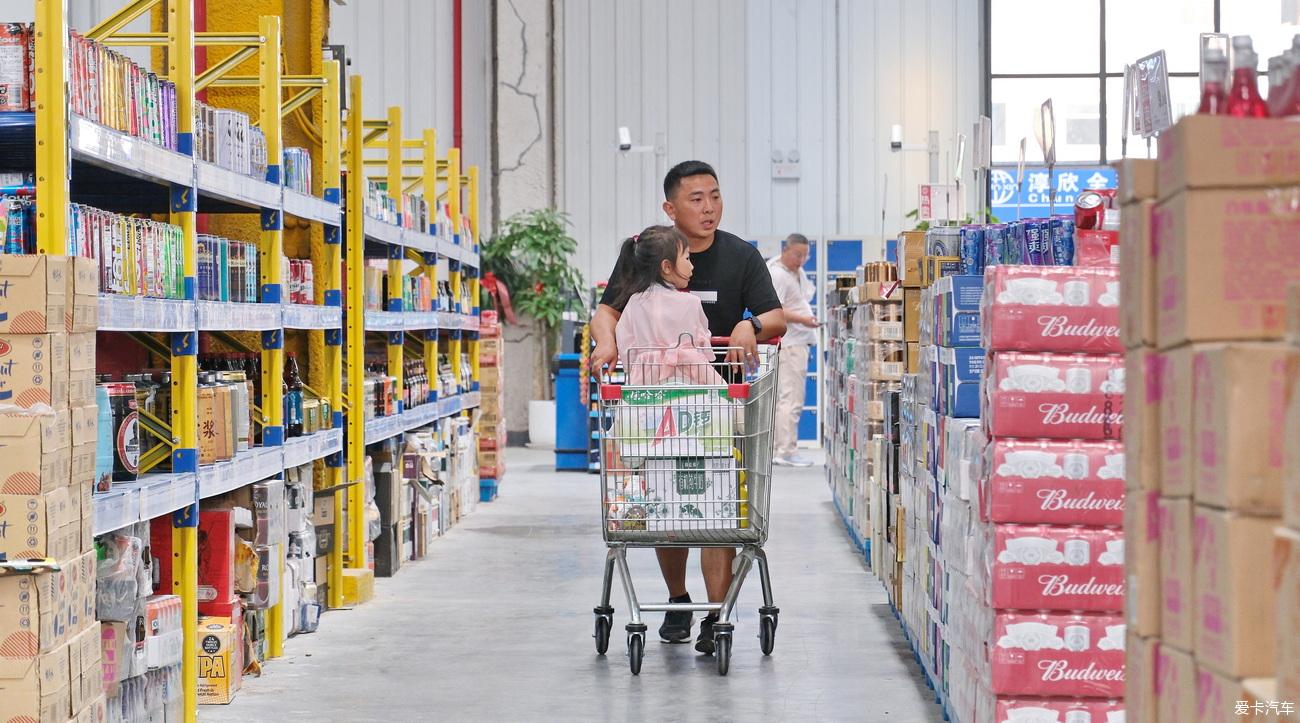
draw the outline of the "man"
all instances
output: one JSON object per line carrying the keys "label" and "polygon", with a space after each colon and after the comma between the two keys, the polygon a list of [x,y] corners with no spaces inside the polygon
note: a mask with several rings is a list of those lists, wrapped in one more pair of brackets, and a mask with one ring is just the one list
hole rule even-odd
{"label": "man", "polygon": [[[711,335],[731,338],[726,361],[739,365],[751,365],[757,361],[757,342],[783,335],[786,323],[769,273],[759,252],[739,237],[718,229],[724,207],[715,170],[702,161],[686,161],[672,168],[664,179],[664,210],[679,231],[686,237],[694,270],[688,289],[701,298]],[[614,331],[623,310],[610,305],[618,296],[619,268],[615,268],[590,326],[597,346],[592,356],[592,367],[596,372],[617,362],[619,353]],[[705,548],[700,553],[709,602],[723,602],[732,579],[732,565],[736,551],[730,548]],[[672,603],[691,603],[685,584],[689,549],[660,548],[655,551]],[[664,642],[688,643],[694,618],[690,612],[667,612],[659,633]],[[696,650],[711,655],[714,650],[712,626],[718,617],[711,613],[702,623]],[[746,310],[753,316],[744,318]]]}
{"label": "man", "polygon": [[773,284],[781,302],[787,327],[779,355],[778,393],[774,432],[775,444],[773,463],[784,466],[807,467],[813,463],[797,454],[798,426],[803,412],[810,347],[816,345],[818,321],[812,312],[811,302],[815,295],[815,287],[802,270],[810,252],[808,239],[800,234],[792,234],[783,242],[782,253],[769,263]]}

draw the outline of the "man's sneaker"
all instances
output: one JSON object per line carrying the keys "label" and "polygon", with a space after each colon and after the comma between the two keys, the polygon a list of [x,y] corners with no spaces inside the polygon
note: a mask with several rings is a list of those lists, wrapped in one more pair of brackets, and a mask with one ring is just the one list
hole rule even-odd
{"label": "man's sneaker", "polygon": [[669,611],[665,615],[664,621],[659,630],[660,638],[667,643],[688,643],[691,636],[693,621],[693,613],[686,611]]}
{"label": "man's sneaker", "polygon": [[806,459],[797,453],[785,459],[789,466],[796,467],[809,467],[813,465],[813,461]]}
{"label": "man's sneaker", "polygon": [[710,614],[701,621],[700,632],[696,644],[695,649],[702,654],[713,655],[715,651],[715,644],[713,632],[713,628],[718,619],[715,614]]}

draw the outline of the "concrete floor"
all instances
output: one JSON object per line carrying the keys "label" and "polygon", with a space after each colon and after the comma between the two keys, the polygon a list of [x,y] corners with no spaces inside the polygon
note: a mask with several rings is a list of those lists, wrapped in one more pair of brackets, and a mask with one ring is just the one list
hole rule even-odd
{"label": "concrete floor", "polygon": [[[714,658],[699,656],[690,646],[649,643],[640,677],[630,676],[621,632],[626,612],[619,609],[607,657],[594,653],[591,608],[597,603],[604,551],[600,532],[596,476],[554,473],[549,453],[511,449],[501,499],[483,506],[437,544],[435,555],[377,583],[375,601],[354,610],[326,613],[318,633],[291,638],[284,658],[267,664],[264,677],[248,681],[231,706],[202,706],[199,719],[208,723],[258,721],[368,722],[443,721],[942,721],[889,607],[883,589],[854,552],[831,504],[821,465],[798,471],[778,468],[768,551],[781,619],[774,655],[763,658],[757,640],[758,579],[752,576],[743,591],[730,676],[718,677]],[[650,551],[632,554],[633,572],[643,601],[662,600],[664,590]],[[693,553],[690,588],[698,600],[704,593]],[[626,606],[616,580],[615,607]]]}

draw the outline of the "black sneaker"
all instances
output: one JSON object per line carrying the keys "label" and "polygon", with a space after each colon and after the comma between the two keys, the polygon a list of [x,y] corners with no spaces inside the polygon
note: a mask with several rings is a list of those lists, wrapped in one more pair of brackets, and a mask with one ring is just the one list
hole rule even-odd
{"label": "black sneaker", "polygon": [[[664,621],[659,630],[662,641],[666,643],[688,643],[693,625],[693,613],[686,611],[670,611],[665,614]],[[681,599],[669,599],[673,603],[691,603],[689,596],[685,596]]]}
{"label": "black sneaker", "polygon": [[697,652],[708,655],[713,655],[715,651],[715,644],[713,630],[714,625],[718,620],[717,614],[710,614],[701,621],[700,632],[695,647]]}

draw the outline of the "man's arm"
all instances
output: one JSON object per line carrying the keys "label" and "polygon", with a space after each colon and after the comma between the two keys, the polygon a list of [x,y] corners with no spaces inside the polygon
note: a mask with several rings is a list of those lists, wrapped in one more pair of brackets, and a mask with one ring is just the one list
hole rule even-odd
{"label": "man's arm", "polygon": [[611,368],[617,363],[618,353],[615,331],[618,322],[622,314],[607,304],[599,304],[591,322],[591,335],[596,344],[596,348],[590,358],[590,367],[594,373],[598,374],[607,366]]}
{"label": "man's arm", "polygon": [[800,324],[805,326],[814,327],[818,325],[817,319],[813,316],[800,314],[783,308],[783,316],[787,325],[787,331],[790,324]]}

